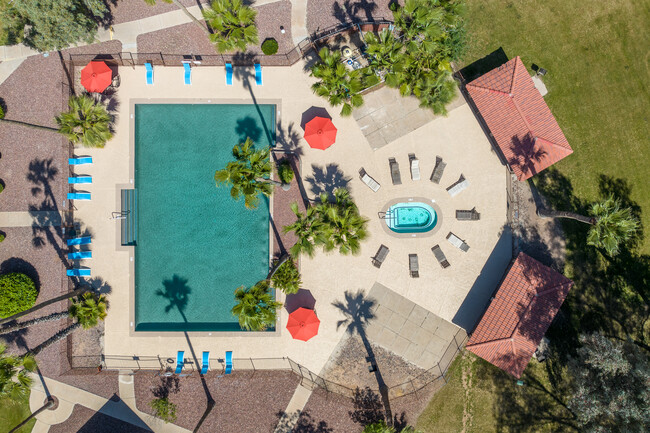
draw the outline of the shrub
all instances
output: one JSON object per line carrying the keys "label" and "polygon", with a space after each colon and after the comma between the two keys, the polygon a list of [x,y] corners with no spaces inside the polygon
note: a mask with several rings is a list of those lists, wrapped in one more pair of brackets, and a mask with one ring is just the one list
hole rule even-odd
{"label": "shrub", "polygon": [[276,289],[280,289],[286,294],[293,294],[299,291],[301,284],[301,276],[293,259],[289,259],[278,268],[272,278],[272,284]]}
{"label": "shrub", "polygon": [[26,275],[21,273],[9,273],[0,276],[0,317],[3,318],[16,314],[32,307],[35,303],[38,293],[34,281]]}
{"label": "shrub", "polygon": [[285,159],[280,162],[277,167],[277,170],[280,181],[284,184],[290,184],[294,177],[294,173],[289,161]]}
{"label": "shrub", "polygon": [[176,421],[176,405],[170,402],[167,397],[153,399],[149,404],[154,411],[154,415],[160,418],[167,423]]}
{"label": "shrub", "polygon": [[1,233],[0,234],[0,242],[3,242],[5,238],[5,234]]}
{"label": "shrub", "polygon": [[0,193],[3,192],[4,188],[4,186],[3,182],[0,181]]}
{"label": "shrub", "polygon": [[266,55],[272,55],[277,53],[278,49],[278,42],[273,38],[268,38],[263,42],[261,46],[262,52]]}

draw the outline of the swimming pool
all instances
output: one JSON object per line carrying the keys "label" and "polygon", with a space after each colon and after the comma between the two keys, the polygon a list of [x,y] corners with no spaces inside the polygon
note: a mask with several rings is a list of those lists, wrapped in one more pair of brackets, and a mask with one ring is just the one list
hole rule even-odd
{"label": "swimming pool", "polygon": [[135,248],[135,331],[240,331],[237,319],[230,311],[234,304],[234,290],[241,285],[250,286],[267,276],[269,262],[269,201],[262,199],[257,210],[247,210],[242,201],[233,201],[228,187],[216,188],[213,173],[232,159],[232,147],[250,135],[260,147],[274,144],[275,105],[157,104],[135,104],[135,187],[137,191],[137,240]]}
{"label": "swimming pool", "polygon": [[403,202],[391,205],[384,217],[387,225],[393,231],[397,233],[419,233],[431,231],[436,225],[437,221],[437,213],[430,205],[420,202]]}

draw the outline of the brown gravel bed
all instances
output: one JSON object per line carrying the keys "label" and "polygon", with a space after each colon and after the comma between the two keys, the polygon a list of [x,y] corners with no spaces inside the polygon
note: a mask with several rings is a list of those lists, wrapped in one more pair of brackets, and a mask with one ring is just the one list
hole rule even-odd
{"label": "brown gravel bed", "polygon": [[[284,233],[282,228],[295,222],[296,217],[290,207],[291,203],[297,202],[301,212],[305,212],[305,206],[302,197],[299,184],[300,170],[300,164],[298,159],[289,155],[289,156],[295,175],[288,192],[279,187],[276,187],[273,194],[273,202],[272,229],[274,232],[274,255],[279,256],[290,249],[296,242],[297,238],[293,232],[289,233]],[[274,156],[278,162],[288,156],[282,153],[275,153]]]}
{"label": "brown gravel bed", "polygon": [[119,371],[103,371],[99,374],[96,368],[78,369],[71,370],[57,377],[56,380],[63,382],[67,384],[84,390],[108,399],[110,399],[119,394]]}
{"label": "brown gravel bed", "polygon": [[[110,6],[113,24],[117,24],[137,20],[172,11],[178,10],[178,6],[167,3],[161,0],[157,0],[156,5],[152,6],[146,4],[144,0],[117,0],[114,5],[112,1]],[[186,7],[195,6],[200,2],[202,4],[208,3],[208,0],[178,0]]]}
{"label": "brown gravel bed", "polygon": [[[207,373],[205,379],[212,397],[216,404],[200,429],[201,432],[240,433],[250,432],[255,433],[272,431],[278,420],[277,414],[285,409],[300,379],[290,371],[236,371],[227,376],[219,377],[220,371]],[[178,393],[170,393],[170,400],[177,405],[177,425],[193,430],[207,407],[206,398],[198,373],[188,377],[179,379]],[[135,389],[137,406],[140,411],[152,413],[149,403],[154,397],[151,391],[161,385],[161,377],[152,372],[140,371],[135,376]]]}
{"label": "brown gravel bed", "polygon": [[[383,0],[364,2],[350,2],[342,0],[309,0],[307,4],[307,29],[310,34],[318,33],[343,23],[349,23],[384,19],[392,21],[392,13],[388,5],[394,1],[391,0]],[[404,4],[401,0],[399,3]]]}
{"label": "brown gravel bed", "polygon": [[69,418],[62,423],[54,425],[49,428],[49,433],[70,433],[74,432],[81,433],[145,433],[150,431],[116,419],[110,416],[105,415],[79,405],[75,405]]}
{"label": "brown gravel bed", "polygon": [[[193,22],[143,34],[137,37],[138,53],[153,53],[199,55],[205,56],[218,54],[214,46],[203,32]],[[291,2],[285,0],[257,7],[258,14],[256,19],[260,44],[267,38],[271,37],[277,39],[279,47],[278,53],[283,54],[293,49],[293,44],[291,36]],[[249,52],[255,54],[261,54],[261,49],[258,45],[248,47]],[[285,26],[285,34],[281,34],[280,26]]]}

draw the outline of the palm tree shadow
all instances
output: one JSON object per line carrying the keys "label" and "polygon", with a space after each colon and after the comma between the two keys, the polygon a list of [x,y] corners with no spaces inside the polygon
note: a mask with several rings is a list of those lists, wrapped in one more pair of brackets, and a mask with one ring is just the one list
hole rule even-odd
{"label": "palm tree shadow", "polygon": [[538,168],[536,165],[542,162],[548,154],[537,142],[536,138],[529,132],[522,140],[517,136],[512,136],[510,148],[513,156],[508,159],[508,164],[512,167],[519,167],[524,174],[529,173],[533,176],[538,173]]}
{"label": "palm tree shadow", "polygon": [[313,174],[304,178],[310,185],[310,190],[313,195],[318,196],[323,193],[327,193],[331,196],[337,188],[347,188],[350,181],[351,181],[351,177],[346,176],[344,172],[340,169],[339,165],[334,163],[328,163],[325,167],[312,164]]}

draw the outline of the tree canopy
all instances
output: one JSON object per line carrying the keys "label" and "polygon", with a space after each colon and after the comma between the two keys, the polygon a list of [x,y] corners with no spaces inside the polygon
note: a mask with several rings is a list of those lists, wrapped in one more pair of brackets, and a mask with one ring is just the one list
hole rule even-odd
{"label": "tree canopy", "polygon": [[241,0],[215,0],[210,5],[210,7],[203,10],[203,15],[206,21],[215,31],[209,37],[214,44],[218,52],[223,53],[237,51],[245,52],[248,45],[253,45],[258,43],[258,34],[255,22],[257,11],[251,7],[243,4]]}
{"label": "tree canopy", "polygon": [[112,134],[110,130],[111,117],[104,106],[88,95],[83,95],[79,96],[71,96],[68,102],[69,110],[54,118],[59,126],[59,132],[67,137],[71,142],[75,144],[80,142],[84,147],[102,148],[108,140],[112,139]]}

